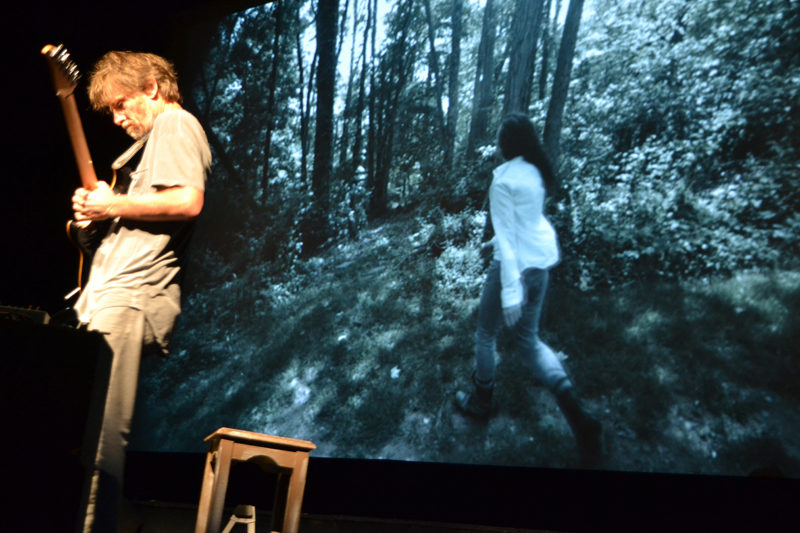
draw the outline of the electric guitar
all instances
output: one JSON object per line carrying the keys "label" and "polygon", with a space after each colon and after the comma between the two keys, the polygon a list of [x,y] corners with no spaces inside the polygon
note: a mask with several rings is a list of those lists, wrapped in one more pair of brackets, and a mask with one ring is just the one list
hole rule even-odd
{"label": "electric guitar", "polygon": [[[80,75],[77,66],[72,60],[69,53],[62,45],[55,46],[47,44],[40,50],[50,68],[56,93],[61,105],[83,188],[90,190],[97,188],[98,179],[94,168],[74,95]],[[84,279],[83,271],[84,257],[91,256],[104,235],[107,228],[93,223],[85,227],[81,227],[71,219],[66,228],[68,237],[78,247],[80,255],[78,274],[78,289],[82,287]]]}

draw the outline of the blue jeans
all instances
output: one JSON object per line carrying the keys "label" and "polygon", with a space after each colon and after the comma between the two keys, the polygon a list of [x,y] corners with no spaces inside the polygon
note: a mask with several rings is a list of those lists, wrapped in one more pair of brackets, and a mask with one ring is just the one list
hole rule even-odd
{"label": "blue jeans", "polygon": [[[538,380],[554,393],[571,384],[562,365],[551,349],[541,341],[538,334],[540,317],[550,273],[545,269],[530,268],[521,273],[526,299],[523,305],[522,316],[512,328],[516,347]],[[500,262],[495,260],[489,268],[479,304],[475,349],[476,363],[476,378],[482,382],[489,382],[494,380],[496,362],[495,357],[496,340],[503,324],[503,319],[501,298]]]}

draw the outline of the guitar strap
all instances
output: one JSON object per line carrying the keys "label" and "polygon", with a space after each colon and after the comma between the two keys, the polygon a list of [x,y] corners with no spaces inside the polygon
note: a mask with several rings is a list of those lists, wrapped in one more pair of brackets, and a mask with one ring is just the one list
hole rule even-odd
{"label": "guitar strap", "polygon": [[[113,162],[111,166],[113,175],[111,187],[118,192],[123,192],[127,189],[130,179],[130,174],[134,171],[140,160],[142,155],[141,151],[148,139],[150,134],[149,132],[134,143]],[[122,178],[118,184],[118,170]],[[119,191],[116,189],[124,189]]]}

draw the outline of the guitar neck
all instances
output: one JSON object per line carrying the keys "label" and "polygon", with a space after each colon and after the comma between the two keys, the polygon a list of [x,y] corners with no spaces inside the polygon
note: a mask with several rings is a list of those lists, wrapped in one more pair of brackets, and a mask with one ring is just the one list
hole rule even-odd
{"label": "guitar neck", "polygon": [[83,188],[90,190],[96,189],[98,180],[93,165],[74,95],[79,75],[76,66],[63,46],[55,46],[47,44],[41,50],[50,68],[57,96],[61,104]]}
{"label": "guitar neck", "polygon": [[71,93],[65,96],[59,96],[69,135],[83,188],[91,190],[96,189],[98,179],[93,164],[75,100],[74,95]]}

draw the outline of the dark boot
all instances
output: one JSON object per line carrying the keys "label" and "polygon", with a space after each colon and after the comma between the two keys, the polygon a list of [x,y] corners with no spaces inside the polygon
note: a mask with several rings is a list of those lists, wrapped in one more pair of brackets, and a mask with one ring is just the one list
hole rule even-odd
{"label": "dark boot", "polygon": [[602,425],[583,409],[574,393],[573,388],[569,386],[561,390],[556,396],[557,403],[568,422],[575,437],[580,459],[580,468],[593,468],[599,465],[603,454]]}
{"label": "dark boot", "polygon": [[456,407],[465,414],[477,419],[487,421],[492,411],[492,397],[494,385],[494,381],[484,382],[479,381],[474,372],[472,378],[475,386],[474,391],[470,393],[459,391],[456,392],[455,401]]}

